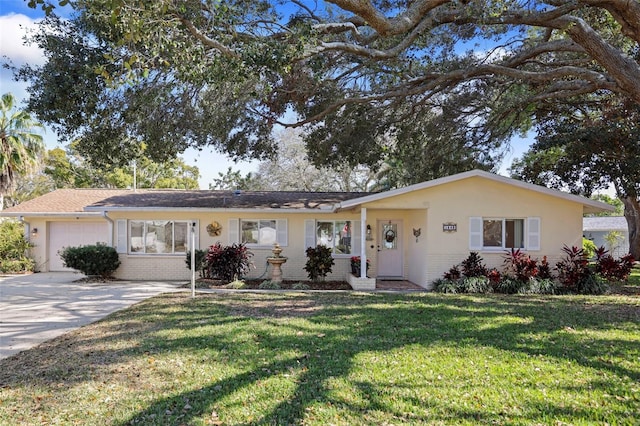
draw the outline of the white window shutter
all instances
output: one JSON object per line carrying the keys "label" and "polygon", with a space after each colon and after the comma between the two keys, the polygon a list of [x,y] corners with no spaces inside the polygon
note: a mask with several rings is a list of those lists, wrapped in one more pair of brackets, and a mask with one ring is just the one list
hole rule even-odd
{"label": "white window shutter", "polygon": [[121,219],[116,221],[116,230],[117,234],[116,239],[116,251],[119,253],[127,253],[128,244],[127,243],[127,220]]}
{"label": "white window shutter", "polygon": [[288,231],[287,226],[288,224],[286,219],[277,219],[276,222],[276,230],[277,228],[276,239],[277,243],[281,246],[288,246]]}
{"label": "white window shutter", "polygon": [[356,255],[360,255],[361,249],[361,221],[351,221],[351,240],[352,248],[351,253]]}
{"label": "white window shutter", "polygon": [[228,243],[229,245],[240,242],[239,227],[239,220],[237,219],[229,219],[228,224]]}
{"label": "white window shutter", "polygon": [[535,251],[540,250],[541,244],[540,217],[528,217],[527,220],[527,250],[531,250]]}
{"label": "white window shutter", "polygon": [[477,251],[482,250],[483,246],[483,221],[482,217],[470,217],[469,224],[469,250],[473,251]]}
{"label": "white window shutter", "polygon": [[309,247],[316,247],[316,229],[315,220],[305,220],[305,250]]}

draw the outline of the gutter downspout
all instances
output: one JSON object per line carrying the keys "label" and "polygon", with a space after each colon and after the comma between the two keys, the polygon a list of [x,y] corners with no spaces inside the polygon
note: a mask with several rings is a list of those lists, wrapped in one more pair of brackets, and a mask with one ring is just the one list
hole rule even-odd
{"label": "gutter downspout", "polygon": [[113,241],[114,223],[113,219],[110,218],[107,211],[103,211],[102,214],[103,218],[108,222],[108,227],[109,241],[107,242],[110,247],[113,247]]}

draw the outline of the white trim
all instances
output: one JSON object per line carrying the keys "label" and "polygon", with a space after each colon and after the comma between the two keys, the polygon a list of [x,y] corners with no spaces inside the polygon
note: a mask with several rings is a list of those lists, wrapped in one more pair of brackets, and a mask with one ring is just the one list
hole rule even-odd
{"label": "white trim", "polygon": [[228,245],[240,243],[240,220],[236,218],[228,219]]}
{"label": "white trim", "polygon": [[[331,214],[336,211],[332,205],[328,210],[319,208],[313,209],[308,208],[300,209],[276,208],[262,208],[258,207],[254,208],[218,208],[186,207],[123,207],[105,206],[103,207],[85,207],[85,214],[96,214],[93,212],[111,211],[142,211],[181,212],[187,211],[192,212],[215,212],[238,213],[245,213],[276,214],[308,213],[319,214]],[[64,213],[64,215],[73,216],[78,215],[73,213]],[[17,215],[30,215],[23,213],[14,213]],[[41,213],[33,213],[33,215],[44,215]]]}
{"label": "white trim", "polygon": [[526,220],[527,227],[526,236],[526,249],[533,251],[539,251],[541,248],[541,219],[538,217],[528,217]]}
{"label": "white trim", "polygon": [[116,251],[119,253],[124,254],[128,253],[128,223],[126,219],[117,219],[117,224]]}
{"label": "white trim", "polygon": [[377,201],[409,193],[414,191],[426,189],[474,177],[478,177],[510,185],[516,187],[540,193],[569,201],[578,203],[584,206],[584,213],[606,211],[614,211],[615,208],[605,203],[551,189],[487,172],[480,170],[473,170],[454,175],[436,179],[402,188],[362,197],[342,202],[336,206],[336,211],[353,208],[366,203]]}
{"label": "white trim", "polygon": [[478,251],[483,250],[483,217],[469,217],[469,251]]}

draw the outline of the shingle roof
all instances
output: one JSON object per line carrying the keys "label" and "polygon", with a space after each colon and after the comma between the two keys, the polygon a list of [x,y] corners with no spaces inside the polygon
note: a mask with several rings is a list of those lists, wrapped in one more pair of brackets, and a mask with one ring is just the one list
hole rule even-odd
{"label": "shingle roof", "polygon": [[84,208],[87,206],[108,198],[126,193],[129,190],[115,189],[58,189],[37,198],[23,202],[16,206],[8,208],[1,212],[2,214],[17,213],[79,213],[84,212]]}
{"label": "shingle roof", "polygon": [[367,193],[347,192],[313,192],[239,191],[187,190],[139,190],[79,189],[60,189],[5,210],[2,214],[11,215],[22,213],[62,213],[97,212],[105,210],[128,209],[149,209],[166,208],[187,209],[191,208],[230,209],[328,209],[343,201],[367,195]]}
{"label": "shingle roof", "polygon": [[609,231],[613,230],[622,231],[628,231],[628,225],[625,217],[621,216],[606,216],[604,217],[587,217],[583,218],[583,231]]}
{"label": "shingle roof", "polygon": [[103,210],[113,208],[206,208],[220,209],[227,208],[252,209],[252,208],[263,209],[275,208],[280,209],[314,209],[331,208],[336,204],[343,201],[367,195],[366,193],[343,192],[304,192],[282,191],[224,191],[202,190],[139,190],[112,196],[96,202],[89,206],[87,210]]}

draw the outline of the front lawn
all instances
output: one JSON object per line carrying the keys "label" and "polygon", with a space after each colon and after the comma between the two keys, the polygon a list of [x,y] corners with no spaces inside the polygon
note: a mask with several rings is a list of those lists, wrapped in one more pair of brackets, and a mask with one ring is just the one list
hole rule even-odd
{"label": "front lawn", "polygon": [[634,424],[640,416],[640,300],[634,296],[562,297],[472,295],[347,293],[209,294],[190,299],[187,292],[154,298],[11,358],[0,361],[0,424],[223,425],[301,424],[305,425],[436,424]]}

